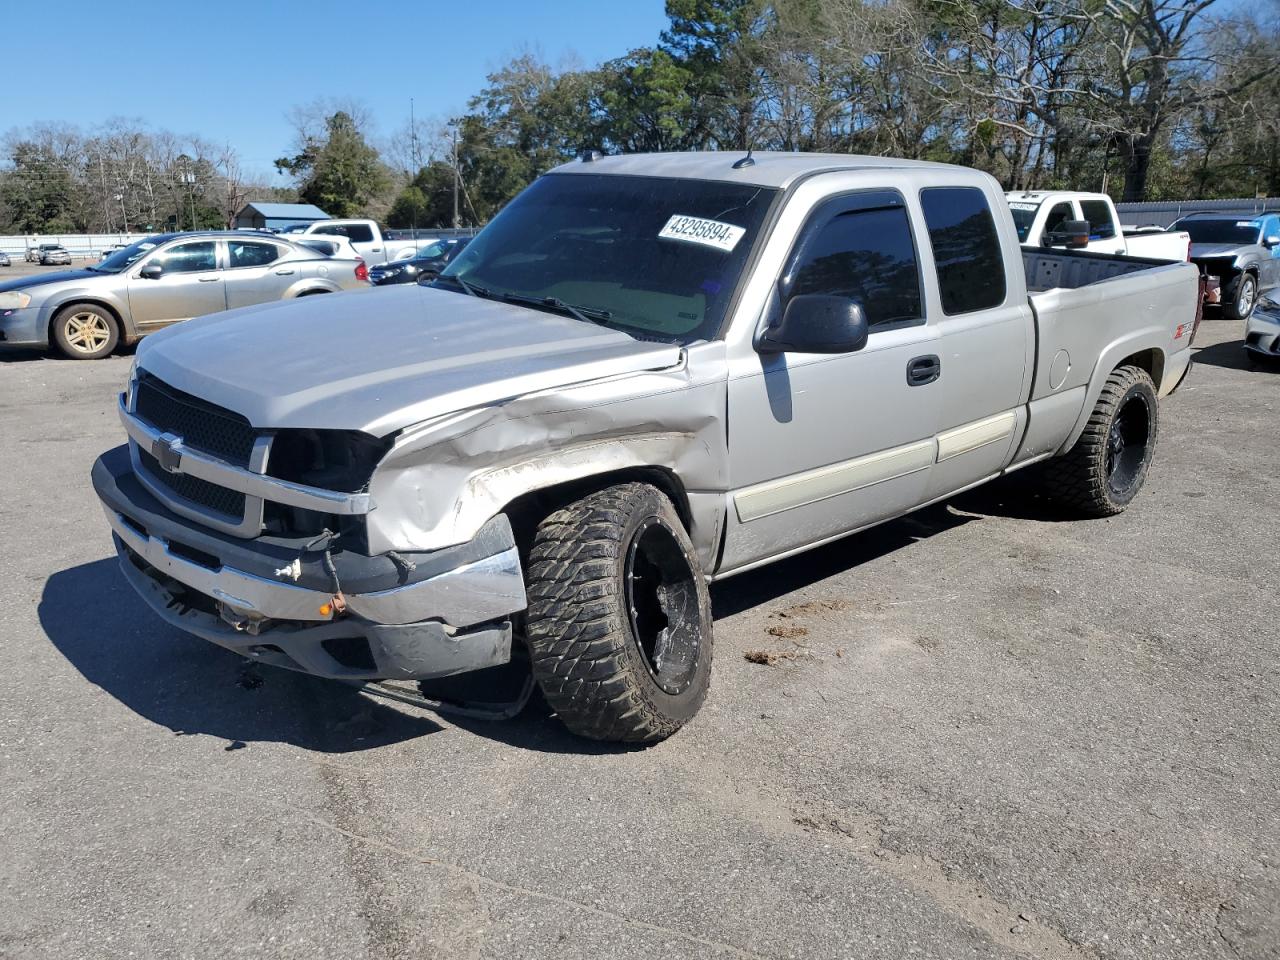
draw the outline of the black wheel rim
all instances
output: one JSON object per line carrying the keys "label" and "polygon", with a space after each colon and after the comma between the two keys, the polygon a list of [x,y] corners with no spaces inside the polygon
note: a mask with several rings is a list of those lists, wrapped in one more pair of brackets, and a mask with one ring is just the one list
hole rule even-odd
{"label": "black wheel rim", "polygon": [[1123,498],[1131,493],[1140,479],[1150,445],[1151,413],[1146,397],[1141,394],[1132,394],[1124,400],[1112,421],[1108,435],[1106,465],[1107,484],[1113,496]]}
{"label": "black wheel rim", "polygon": [[664,693],[675,696],[689,688],[696,672],[700,648],[701,618],[694,572],[673,531],[658,517],[645,518],[633,534],[626,554],[623,574],[624,594],[632,635],[650,676]]}

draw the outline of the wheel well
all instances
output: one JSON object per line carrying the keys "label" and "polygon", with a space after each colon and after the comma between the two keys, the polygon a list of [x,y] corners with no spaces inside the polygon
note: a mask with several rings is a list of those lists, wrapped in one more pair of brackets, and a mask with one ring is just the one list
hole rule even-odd
{"label": "wheel well", "polygon": [[1116,369],[1125,366],[1136,366],[1146,371],[1151,377],[1158,391],[1160,387],[1164,369],[1164,353],[1158,349],[1152,348],[1131,355],[1123,359],[1116,365]]}
{"label": "wheel well", "polygon": [[311,289],[304,290],[295,295],[295,298],[299,298],[312,295],[327,294],[333,292],[323,288],[313,288]]}
{"label": "wheel well", "polygon": [[538,524],[549,514],[583,497],[611,486],[629,482],[647,483],[662,491],[672,502],[687,532],[691,524],[691,514],[688,499],[681,480],[670,470],[662,467],[646,466],[622,469],[594,475],[526,493],[507,504],[503,510],[510,520],[517,544],[523,556],[531,544]]}
{"label": "wheel well", "polygon": [[101,308],[111,315],[117,325],[119,338],[122,343],[126,341],[128,334],[124,327],[121,316],[113,306],[102,300],[91,297],[85,297],[66,301],[53,310],[49,318],[47,333],[50,343],[54,342],[54,334],[53,329],[54,321],[59,314],[68,307],[82,304],[95,306]]}

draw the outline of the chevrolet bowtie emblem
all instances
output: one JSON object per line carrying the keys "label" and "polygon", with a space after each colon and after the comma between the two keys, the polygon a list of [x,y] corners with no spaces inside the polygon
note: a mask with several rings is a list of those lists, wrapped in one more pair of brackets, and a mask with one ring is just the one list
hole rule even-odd
{"label": "chevrolet bowtie emblem", "polygon": [[172,434],[165,433],[152,442],[151,453],[164,471],[172,473],[180,471],[181,455],[182,438]]}

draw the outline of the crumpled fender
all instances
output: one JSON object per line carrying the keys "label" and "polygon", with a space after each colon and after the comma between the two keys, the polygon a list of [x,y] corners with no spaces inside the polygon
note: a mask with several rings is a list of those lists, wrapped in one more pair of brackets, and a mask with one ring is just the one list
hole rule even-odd
{"label": "crumpled fender", "polygon": [[375,507],[368,517],[369,551],[439,549],[469,540],[486,521],[523,494],[627,468],[658,467],[674,475],[698,504],[689,532],[705,563],[712,556],[719,537],[719,508],[729,481],[724,415],[727,391],[727,369],[722,342],[690,347],[675,367],[611,377],[529,394],[508,401],[440,417],[402,431],[371,479],[370,490]]}

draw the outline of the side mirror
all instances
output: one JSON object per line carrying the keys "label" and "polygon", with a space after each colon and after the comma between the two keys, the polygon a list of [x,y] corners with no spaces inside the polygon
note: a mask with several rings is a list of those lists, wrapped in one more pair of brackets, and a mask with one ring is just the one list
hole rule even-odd
{"label": "side mirror", "polygon": [[421,272],[418,276],[416,282],[420,285],[428,285],[434,281],[438,276],[438,272],[433,270],[428,269]]}
{"label": "side mirror", "polygon": [[1069,220],[1061,222],[1053,232],[1045,234],[1042,245],[1047,246],[1063,246],[1076,249],[1088,247],[1091,226],[1088,220]]}
{"label": "side mirror", "polygon": [[843,353],[857,351],[865,346],[868,336],[868,326],[861,304],[848,298],[828,295],[804,294],[791,297],[779,322],[763,331],[756,345],[757,352],[764,353],[797,352],[802,353]]}
{"label": "side mirror", "polygon": [[1268,235],[1263,240],[1263,246],[1269,248],[1273,248],[1280,245],[1280,235]]}
{"label": "side mirror", "polygon": [[159,279],[163,274],[163,267],[161,263],[153,262],[145,265],[139,270],[139,277],[144,279],[153,280]]}

